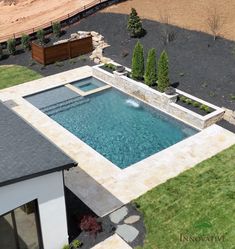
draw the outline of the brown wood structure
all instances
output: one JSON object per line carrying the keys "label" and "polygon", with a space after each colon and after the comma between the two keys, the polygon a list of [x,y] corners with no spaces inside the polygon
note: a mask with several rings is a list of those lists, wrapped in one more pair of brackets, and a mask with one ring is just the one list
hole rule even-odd
{"label": "brown wood structure", "polygon": [[93,48],[92,42],[92,38],[93,37],[89,36],[84,38],[73,40],[68,40],[67,42],[55,45],[49,46],[42,46],[34,42],[31,43],[32,54],[32,58],[36,61],[44,65],[52,64],[52,63],[76,57],[85,54],[92,52]]}

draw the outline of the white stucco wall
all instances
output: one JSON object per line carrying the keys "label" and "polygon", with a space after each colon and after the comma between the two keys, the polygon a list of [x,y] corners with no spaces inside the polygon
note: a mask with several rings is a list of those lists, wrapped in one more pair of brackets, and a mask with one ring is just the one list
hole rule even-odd
{"label": "white stucco wall", "polygon": [[67,223],[65,203],[64,193],[63,178],[62,172],[56,172],[50,174],[38,177],[2,187],[0,187],[0,215],[5,213],[35,199],[39,200],[38,201],[39,207],[39,212],[41,227],[44,249],[60,249],[64,245],[68,243],[68,238]]}

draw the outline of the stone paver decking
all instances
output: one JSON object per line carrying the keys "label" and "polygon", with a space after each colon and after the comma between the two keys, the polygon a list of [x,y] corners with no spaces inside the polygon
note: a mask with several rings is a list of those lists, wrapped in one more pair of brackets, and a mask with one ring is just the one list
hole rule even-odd
{"label": "stone paver decking", "polygon": [[14,104],[11,108],[19,115],[60,148],[78,163],[77,167],[65,172],[65,184],[75,194],[99,216],[103,216],[110,213],[120,207],[143,194],[154,187],[175,176],[227,148],[235,143],[235,134],[228,131],[217,125],[213,125],[203,130],[197,134],[182,141],[137,163],[123,170],[120,169],[56,122],[21,97],[55,87],[67,84],[73,81],[92,76],[92,71],[90,67],[86,66],[44,78],[5,89],[0,91],[0,100],[5,101],[12,100]]}

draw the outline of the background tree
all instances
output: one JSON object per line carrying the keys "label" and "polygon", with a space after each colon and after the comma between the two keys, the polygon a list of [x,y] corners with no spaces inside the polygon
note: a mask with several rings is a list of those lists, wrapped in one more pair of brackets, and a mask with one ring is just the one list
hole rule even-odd
{"label": "background tree", "polygon": [[28,49],[29,51],[30,47],[30,39],[29,35],[23,34],[22,33],[21,39],[21,43],[24,50]]}
{"label": "background tree", "polygon": [[149,50],[147,60],[146,68],[144,78],[146,84],[150,86],[156,84],[157,78],[157,71],[156,54],[156,50],[153,48]]}
{"label": "background tree", "polygon": [[137,37],[139,38],[145,34],[144,29],[143,29],[141,20],[137,13],[137,11],[133,8],[132,7],[131,11],[130,15],[129,15],[127,28],[131,35],[131,37]]}
{"label": "background tree", "polygon": [[133,53],[132,62],[132,78],[138,80],[142,80],[144,76],[144,53],[142,44],[138,41],[135,46]]}
{"label": "background tree", "polygon": [[169,77],[169,67],[168,56],[165,50],[161,53],[161,55],[158,62],[158,89],[160,92],[164,92],[169,85],[170,84]]}
{"label": "background tree", "polygon": [[206,20],[207,25],[209,29],[213,36],[213,38],[215,41],[221,31],[222,28],[224,24],[224,19],[220,14],[217,7],[215,6],[211,6],[207,11],[208,16]]}
{"label": "background tree", "polygon": [[52,25],[53,34],[57,37],[60,37],[61,33],[61,26],[60,22],[54,22]]}
{"label": "background tree", "polygon": [[16,53],[16,40],[14,39],[9,39],[7,42],[7,48],[9,53],[13,55]]}
{"label": "background tree", "polygon": [[40,44],[43,45],[45,42],[45,33],[43,29],[39,30],[38,29],[37,35],[36,33],[37,39],[38,39]]}

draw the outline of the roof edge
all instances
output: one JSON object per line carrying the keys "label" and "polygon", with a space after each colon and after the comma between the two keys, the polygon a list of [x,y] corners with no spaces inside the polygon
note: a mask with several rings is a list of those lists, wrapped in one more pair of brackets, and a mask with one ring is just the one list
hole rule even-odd
{"label": "roof edge", "polygon": [[69,170],[69,169],[77,166],[78,164],[77,162],[73,162],[56,168],[51,169],[28,175],[13,179],[8,180],[3,182],[0,182],[0,187],[3,187],[12,184],[20,182],[34,178],[38,177],[52,173],[65,170]]}

